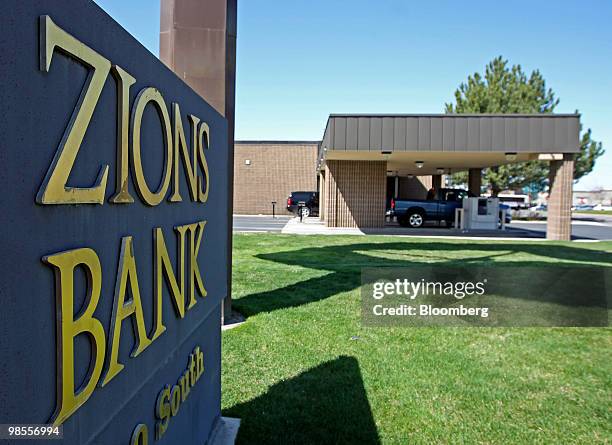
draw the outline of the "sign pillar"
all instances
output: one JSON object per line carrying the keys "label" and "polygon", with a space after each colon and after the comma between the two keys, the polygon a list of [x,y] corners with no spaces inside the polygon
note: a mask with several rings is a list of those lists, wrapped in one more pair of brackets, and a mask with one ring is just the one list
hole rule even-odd
{"label": "sign pillar", "polygon": [[[229,157],[228,190],[233,196],[233,169],[234,147],[235,109],[236,43],[237,25],[237,0],[161,0],[160,41],[160,59],[219,112],[226,117],[228,124],[228,153]],[[224,318],[231,317],[231,274],[229,274],[228,293],[224,301]],[[232,234],[230,229],[228,237],[228,266],[231,266]],[[227,217],[229,228],[232,229],[232,205],[230,201]]]}

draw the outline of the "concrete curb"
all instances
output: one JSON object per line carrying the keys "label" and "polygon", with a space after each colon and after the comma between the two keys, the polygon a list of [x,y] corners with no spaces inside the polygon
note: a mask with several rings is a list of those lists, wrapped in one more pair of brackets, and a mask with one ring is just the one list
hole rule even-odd
{"label": "concrete curb", "polygon": [[233,445],[236,439],[241,420],[236,418],[221,417],[217,422],[206,445]]}

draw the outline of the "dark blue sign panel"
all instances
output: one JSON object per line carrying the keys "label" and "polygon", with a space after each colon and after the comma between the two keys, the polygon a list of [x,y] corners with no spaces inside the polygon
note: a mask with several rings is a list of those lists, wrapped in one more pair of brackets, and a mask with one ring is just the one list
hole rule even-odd
{"label": "dark blue sign panel", "polygon": [[0,20],[0,147],[0,218],[2,238],[0,261],[0,424],[48,424],[62,427],[64,444],[204,444],[220,414],[220,304],[227,291],[227,127],[225,119],[91,1],[80,0],[4,0]]}

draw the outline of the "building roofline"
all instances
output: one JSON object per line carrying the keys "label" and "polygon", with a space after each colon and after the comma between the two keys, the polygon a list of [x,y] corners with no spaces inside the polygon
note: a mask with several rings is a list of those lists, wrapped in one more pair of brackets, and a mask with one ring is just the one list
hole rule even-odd
{"label": "building roofline", "polygon": [[465,114],[450,113],[446,114],[329,114],[319,151],[319,160],[325,157],[324,149],[351,151],[412,151],[416,152],[443,151],[520,152],[547,153],[575,153],[579,151],[579,138],[580,114],[557,114],[551,113],[529,114],[484,114]]}
{"label": "building roofline", "polygon": [[535,118],[533,117],[549,118],[553,118],[557,117],[561,118],[574,117],[580,117],[580,113],[468,113],[464,114],[458,113],[423,113],[425,114],[413,113],[404,114],[400,113],[394,114],[383,113],[379,114],[375,113],[331,113],[328,118],[347,117],[380,118],[381,117],[449,117],[453,118],[480,117],[499,117],[510,118],[514,117],[519,118],[524,117]]}
{"label": "building roofline", "polygon": [[294,140],[296,141],[290,140],[235,140],[235,144],[249,144],[253,145],[258,144],[262,145],[266,144],[271,145],[317,145],[322,142],[319,140],[312,140],[308,141],[302,140]]}

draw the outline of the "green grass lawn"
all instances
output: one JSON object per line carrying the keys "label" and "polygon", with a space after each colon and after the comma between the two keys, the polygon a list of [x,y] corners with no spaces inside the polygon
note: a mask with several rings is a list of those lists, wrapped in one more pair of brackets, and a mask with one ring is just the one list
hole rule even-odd
{"label": "green grass lawn", "polygon": [[583,214],[600,215],[612,215],[612,211],[610,210],[584,210],[580,211],[576,211],[575,213]]}
{"label": "green grass lawn", "polygon": [[242,418],[238,441],[243,444],[412,443],[555,443],[612,443],[612,329],[599,328],[364,328],[360,321],[360,273],[362,267],[393,266],[405,267],[435,263],[442,265],[536,265],[544,263],[576,263],[612,267],[612,243],[506,242],[418,239],[372,236],[298,236],[243,234],[234,237],[233,282],[234,307],[248,317],[244,325],[223,333],[222,415]]}

